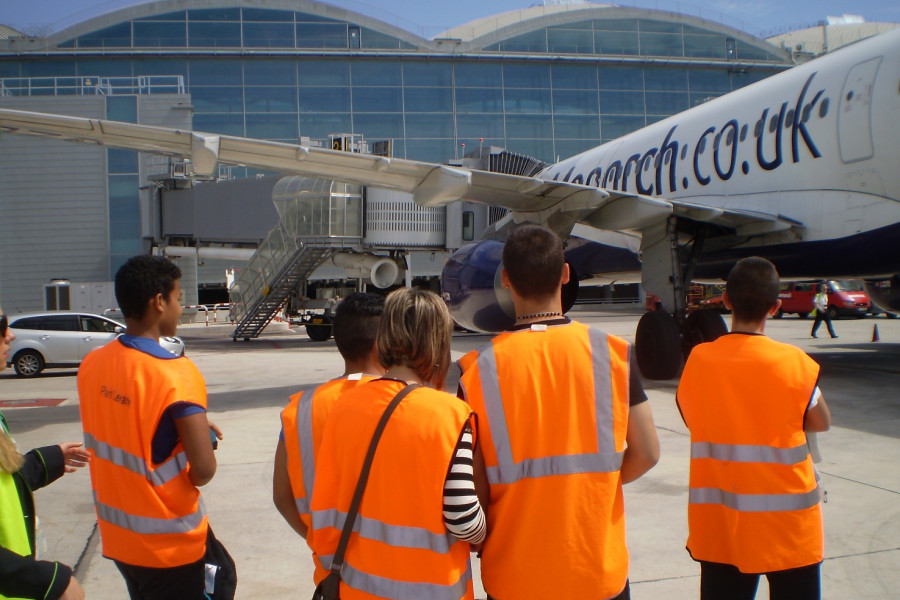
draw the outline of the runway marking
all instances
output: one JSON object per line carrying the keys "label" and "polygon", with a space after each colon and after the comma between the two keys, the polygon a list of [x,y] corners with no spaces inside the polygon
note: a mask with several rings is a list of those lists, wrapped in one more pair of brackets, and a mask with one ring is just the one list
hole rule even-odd
{"label": "runway marking", "polygon": [[4,400],[0,400],[0,407],[12,408],[29,407],[36,407],[57,406],[66,400],[66,398],[38,398],[36,399],[26,399]]}

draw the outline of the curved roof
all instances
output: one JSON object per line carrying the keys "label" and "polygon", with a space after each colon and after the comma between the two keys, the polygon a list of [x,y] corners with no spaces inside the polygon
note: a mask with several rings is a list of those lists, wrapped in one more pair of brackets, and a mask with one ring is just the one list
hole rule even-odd
{"label": "curved roof", "polygon": [[346,21],[365,26],[384,34],[393,36],[416,46],[427,45],[429,41],[410,32],[371,17],[324,3],[307,0],[266,0],[263,4],[257,0],[157,0],[119,9],[87,20],[55,33],[47,39],[52,43],[58,43],[126,21],[162,15],[176,11],[203,9],[243,7],[258,9],[295,11],[341,21]]}
{"label": "curved roof", "polygon": [[475,47],[483,47],[519,35],[550,26],[564,25],[588,20],[617,19],[632,19],[637,18],[685,24],[714,33],[724,34],[757,47],[767,52],[787,58],[783,50],[778,46],[734,28],[712,21],[684,14],[666,11],[623,7],[611,4],[597,4],[585,2],[565,5],[538,5],[476,20],[446,31],[437,37],[459,40]]}
{"label": "curved roof", "polygon": [[[595,23],[605,20],[638,20],[642,23],[652,21],[684,26],[685,34],[691,27],[691,33],[712,34],[723,36],[756,49],[750,60],[790,62],[789,53],[778,46],[725,25],[697,17],[666,11],[633,8],[587,2],[546,6],[540,5],[487,17],[450,29],[430,40],[388,23],[362,14],[313,0],[166,0],[156,0],[112,11],[71,26],[48,37],[17,45],[18,51],[72,48],[72,40],[105,30],[130,21],[147,20],[177,12],[216,9],[231,9],[235,8],[291,11],[312,15],[313,19],[351,23],[400,41],[400,50],[407,52],[430,52],[460,54],[489,51],[514,52],[518,50],[501,49],[498,44],[521,36],[568,25]],[[568,54],[566,49],[542,48],[528,54]],[[217,47],[216,51],[241,52],[242,48],[230,45],[226,50]],[[692,59],[684,54],[664,55],[670,59]],[[592,56],[607,55],[599,50],[579,53]],[[722,56],[702,55],[718,60],[725,60],[724,49]],[[114,45],[117,51],[126,51],[127,45]],[[346,48],[326,48],[330,51],[346,52]],[[655,56],[655,52],[647,52],[644,56]],[[291,46],[280,51],[293,51]],[[193,50],[204,51],[199,46]]]}

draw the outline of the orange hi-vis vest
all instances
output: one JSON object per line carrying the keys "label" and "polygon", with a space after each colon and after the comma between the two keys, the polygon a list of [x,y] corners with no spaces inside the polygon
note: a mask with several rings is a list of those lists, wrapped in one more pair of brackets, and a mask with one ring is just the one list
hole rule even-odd
{"label": "orange hi-vis vest", "polygon": [[[299,516],[308,529],[312,530],[309,504],[315,478],[315,462],[318,449],[320,447],[326,420],[338,398],[346,391],[373,379],[373,376],[357,373],[329,381],[312,390],[300,392],[291,396],[290,401],[281,414],[287,460],[288,476]],[[326,575],[329,565],[322,565],[313,553],[317,579]]]}
{"label": "orange hi-vis vest", "polygon": [[152,463],[152,440],[164,411],[175,402],[186,401],[207,408],[205,380],[189,358],[159,359],[114,341],[88,354],[79,369],[78,387],[85,446],[91,453],[90,470],[94,499],[104,556],[132,565],[159,568],[186,565],[197,561],[204,555],[208,528],[206,512],[199,490],[191,483],[188,473],[190,467],[182,443],[178,443],[171,457],[157,466]]}
{"label": "orange hi-vis vest", "polygon": [[[469,555],[470,546],[447,532],[442,515],[444,482],[458,441],[471,413],[469,407],[455,396],[429,388],[418,388],[407,395],[392,414],[378,444],[370,474],[345,555],[340,592],[342,600],[372,599],[449,600],[473,599],[474,595]],[[316,479],[311,502],[313,532],[309,539],[322,564],[330,567],[372,435],[387,405],[406,384],[392,379],[377,379],[347,391],[336,403],[328,420],[316,464]],[[318,572],[317,583],[326,573]]]}
{"label": "orange hi-vis vest", "polygon": [[677,393],[678,406],[691,433],[690,486],[688,512],[689,534],[687,547],[693,559],[732,565],[746,573],[764,573],[801,567],[822,562],[824,552],[823,525],[816,479],[803,428],[805,414],[816,385],[819,366],[798,348],[771,340],[764,335],[731,334],[694,348],[684,370]]}
{"label": "orange hi-vis vest", "polygon": [[462,372],[460,383],[466,398],[477,415],[490,491],[487,537],[481,559],[482,580],[487,593],[498,600],[538,598],[613,598],[623,591],[629,574],[621,474],[629,409],[629,347],[625,341],[574,321],[563,325],[534,325],[529,329],[500,334],[485,348],[469,353],[459,361]]}

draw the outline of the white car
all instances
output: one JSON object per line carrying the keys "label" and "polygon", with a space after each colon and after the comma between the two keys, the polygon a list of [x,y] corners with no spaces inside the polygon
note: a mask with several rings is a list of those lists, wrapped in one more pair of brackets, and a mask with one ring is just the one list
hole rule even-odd
{"label": "white car", "polygon": [[[104,316],[88,313],[52,311],[48,312],[15,315],[9,318],[9,328],[16,337],[10,347],[9,360],[20,377],[33,377],[39,374],[46,368],[76,368],[88,352],[104,345],[125,331],[125,325]],[[179,357],[184,354],[184,343],[179,337],[164,337],[159,339],[162,347]]]}

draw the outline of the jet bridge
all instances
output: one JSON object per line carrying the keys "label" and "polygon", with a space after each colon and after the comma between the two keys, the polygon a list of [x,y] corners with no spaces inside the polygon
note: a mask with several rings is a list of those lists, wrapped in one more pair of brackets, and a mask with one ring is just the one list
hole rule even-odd
{"label": "jet bridge", "polygon": [[304,177],[285,177],[278,181],[273,191],[273,200],[280,220],[261,243],[246,267],[240,273],[230,290],[233,320],[237,325],[232,335],[234,340],[255,338],[274,318],[281,306],[297,286],[306,281],[315,269],[338,250],[358,247],[363,236],[363,202],[361,186]]}

